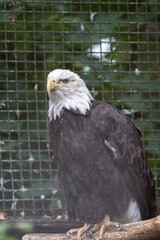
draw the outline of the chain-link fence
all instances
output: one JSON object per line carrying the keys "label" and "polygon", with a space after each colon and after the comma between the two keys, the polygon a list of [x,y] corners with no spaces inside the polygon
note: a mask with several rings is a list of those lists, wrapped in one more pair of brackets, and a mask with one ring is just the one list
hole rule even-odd
{"label": "chain-link fence", "polygon": [[119,0],[79,0],[75,1],[67,0],[63,1],[47,0],[0,0],[0,7],[0,212],[6,216],[41,216],[48,215],[57,216],[63,212],[61,204],[56,175],[56,167],[52,159],[49,143],[48,120],[47,114],[48,108],[48,102],[46,90],[46,75],[55,68],[62,68],[69,69],[77,73],[84,79],[95,98],[99,100],[104,100],[120,109],[133,120],[136,125],[142,131],[146,153],[155,178],[158,206],[160,207],[160,104],[160,25],[160,2],[156,0],[141,0],[137,1]]}

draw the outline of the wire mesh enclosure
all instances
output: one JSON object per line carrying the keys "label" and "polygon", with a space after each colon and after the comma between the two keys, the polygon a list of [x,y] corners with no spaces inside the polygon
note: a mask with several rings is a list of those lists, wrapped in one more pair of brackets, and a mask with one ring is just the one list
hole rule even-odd
{"label": "wire mesh enclosure", "polygon": [[71,0],[58,1],[52,0],[0,0],[0,7],[0,129],[0,210],[6,217],[17,216],[55,216],[63,214],[60,198],[60,194],[56,174],[56,168],[50,148],[48,125],[48,102],[46,88],[46,78],[48,73],[54,69],[59,68],[69,69],[79,74],[84,80],[96,99],[105,101],[121,110],[133,120],[135,124],[142,132],[146,154],[155,178],[158,208],[160,205],[160,104],[159,100],[160,92],[160,2],[156,0],[137,0],[133,1],[123,0]]}

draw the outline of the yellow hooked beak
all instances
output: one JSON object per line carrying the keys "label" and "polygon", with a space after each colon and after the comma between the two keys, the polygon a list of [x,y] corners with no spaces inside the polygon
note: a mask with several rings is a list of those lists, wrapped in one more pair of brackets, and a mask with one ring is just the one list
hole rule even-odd
{"label": "yellow hooked beak", "polygon": [[58,89],[59,89],[60,86],[58,84],[56,79],[54,78],[52,78],[48,80],[47,85],[47,89],[48,95],[50,91],[54,91]]}

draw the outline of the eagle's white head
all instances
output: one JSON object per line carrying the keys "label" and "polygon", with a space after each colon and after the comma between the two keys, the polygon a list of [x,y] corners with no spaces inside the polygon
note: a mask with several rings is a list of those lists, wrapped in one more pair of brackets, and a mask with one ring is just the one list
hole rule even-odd
{"label": "eagle's white head", "polygon": [[85,82],[76,74],[72,72],[69,70],[56,69],[49,73],[47,79],[47,88],[49,99],[49,108],[48,115],[51,122],[52,118],[56,119],[56,117],[60,117],[60,114],[63,108],[70,110],[70,109],[77,110],[82,114],[83,114],[87,113],[85,112],[90,109],[91,101],[93,98],[91,94],[86,86]]}

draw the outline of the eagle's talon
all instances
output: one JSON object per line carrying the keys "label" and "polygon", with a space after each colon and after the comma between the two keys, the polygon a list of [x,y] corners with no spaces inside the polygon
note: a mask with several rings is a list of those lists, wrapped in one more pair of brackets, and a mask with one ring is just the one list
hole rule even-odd
{"label": "eagle's talon", "polygon": [[93,232],[92,233],[91,228],[94,228],[94,226],[95,225],[91,224],[87,227],[86,234],[86,235],[89,239],[90,237],[94,239],[95,239]]}
{"label": "eagle's talon", "polygon": [[123,224],[119,223],[119,228],[116,230],[121,231],[122,229],[122,225]]}
{"label": "eagle's talon", "polygon": [[71,238],[70,231],[71,230],[67,231],[66,236],[70,238]]}

